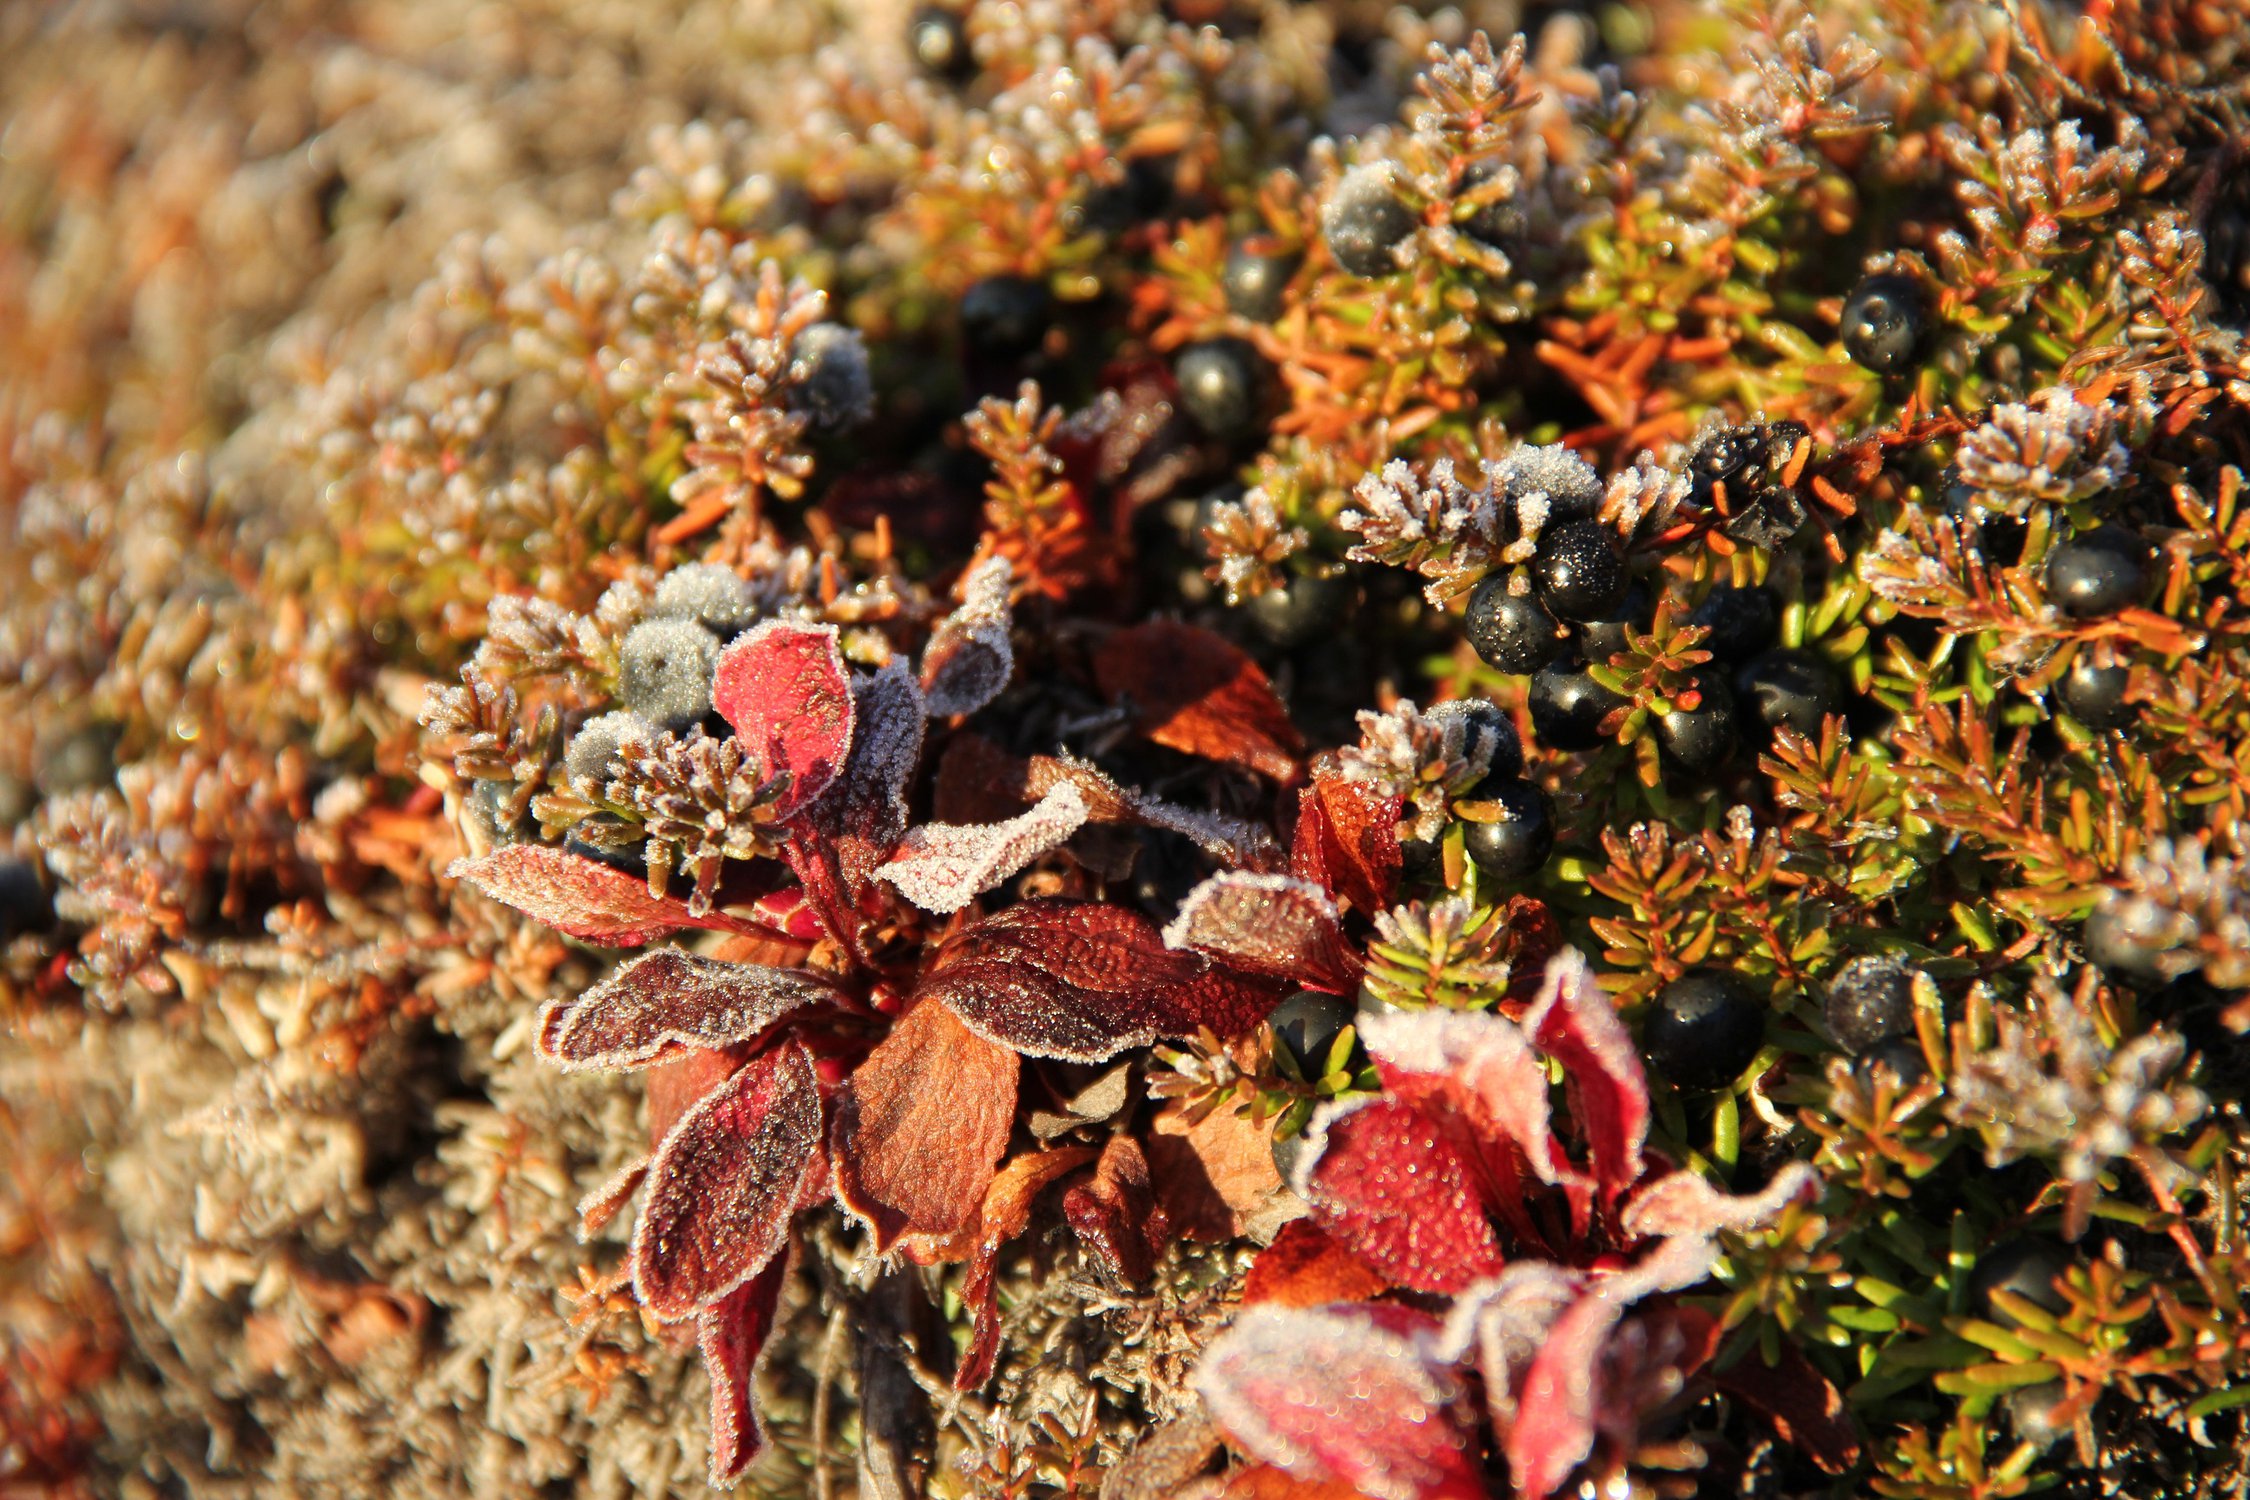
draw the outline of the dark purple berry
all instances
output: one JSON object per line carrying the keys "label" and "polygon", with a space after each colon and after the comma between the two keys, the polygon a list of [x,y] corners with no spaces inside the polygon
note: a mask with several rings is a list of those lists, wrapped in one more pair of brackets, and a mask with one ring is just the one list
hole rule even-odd
{"label": "dark purple berry", "polygon": [[2073,1259],[2062,1246],[2044,1238],[2024,1236],[2003,1242],[1978,1257],[1966,1284],[1970,1309],[1975,1316],[2012,1328],[2017,1321],[1992,1301],[1994,1292],[2014,1294],[2049,1312],[2063,1312],[2069,1303],[2054,1283],[2070,1269]]}
{"label": "dark purple berry", "polygon": [[1173,201],[1177,183],[1178,157],[1174,154],[1136,156],[1126,161],[1119,181],[1097,185],[1088,191],[1081,211],[1084,225],[1098,231],[1114,234],[1162,215]]}
{"label": "dark purple berry", "polygon": [[1267,363],[1248,341],[1230,336],[1188,344],[1176,357],[1174,371],[1182,407],[1210,436],[1231,441],[1254,435],[1258,427]]}
{"label": "dark purple berry", "polygon": [[1332,631],[1343,622],[1352,601],[1353,591],[1350,581],[1342,574],[1321,576],[1292,575],[1283,588],[1270,590],[1249,600],[1243,608],[1257,634],[1273,645],[1285,649],[1302,645]]}
{"label": "dark purple berry", "polygon": [[1609,615],[1622,604],[1630,581],[1623,560],[1619,557],[1607,531],[1596,521],[1575,518],[1542,529],[1531,568],[1543,602],[1557,618],[1576,621],[1598,619]]}
{"label": "dark purple berry", "polygon": [[1825,716],[1839,711],[1843,697],[1842,683],[1827,659],[1809,650],[1784,648],[1765,652],[1745,665],[1735,678],[1735,695],[1744,708],[1744,721],[1768,732],[1784,724],[1817,743]]}
{"label": "dark purple berry", "polygon": [[1436,869],[1441,855],[1441,840],[1409,837],[1400,839],[1401,865],[1402,875],[1408,878],[1418,878]]}
{"label": "dark purple berry", "polygon": [[572,735],[565,750],[564,769],[572,785],[587,784],[597,789],[609,779],[609,766],[626,744],[653,741],[657,732],[656,726],[638,714],[625,711],[612,711],[589,720]]}
{"label": "dark purple berry", "polygon": [[1343,176],[1322,213],[1322,236],[1336,264],[1351,275],[1368,278],[1386,275],[1400,269],[1393,250],[1417,228],[1417,218],[1395,192],[1391,168],[1382,162],[1355,167]]}
{"label": "dark purple berry", "polygon": [[1740,739],[1735,707],[1721,680],[1707,671],[1695,678],[1699,701],[1693,709],[1675,706],[1671,712],[1657,717],[1655,723],[1659,745],[1672,762],[1692,774],[1703,775],[1716,770],[1730,759]]}
{"label": "dark purple berry", "polygon": [[1583,664],[1555,663],[1543,668],[1532,677],[1528,706],[1534,730],[1542,745],[1559,750],[1587,750],[1603,742],[1602,721],[1626,701],[1593,679]]}
{"label": "dark purple berry", "polygon": [[907,44],[909,53],[916,65],[929,75],[957,83],[965,82],[976,74],[977,68],[962,15],[954,9],[940,5],[926,5],[916,9],[908,21]]}
{"label": "dark purple berry", "polygon": [[1465,823],[1464,849],[1484,877],[1500,881],[1520,880],[1543,866],[1554,845],[1555,833],[1553,816],[1545,794],[1530,781],[1490,776],[1460,800],[1473,806],[1461,812]]}
{"label": "dark purple berry", "polygon": [[1778,627],[1779,610],[1772,592],[1760,584],[1741,588],[1723,584],[1712,591],[1690,614],[1688,622],[1709,631],[1700,644],[1716,664],[1741,661],[1771,645]]}
{"label": "dark purple berry", "polygon": [[23,935],[47,930],[55,921],[52,903],[34,865],[27,860],[11,859],[0,863],[0,943],[5,943]]}
{"label": "dark purple berry", "polygon": [[2139,601],[2147,587],[2147,548],[2138,536],[2116,525],[2105,525],[2054,548],[2046,564],[2046,587],[2049,600],[2065,613],[2077,618],[2091,618],[2111,614]]}
{"label": "dark purple berry", "polygon": [[1520,737],[1512,720],[1495,705],[1483,698],[1448,700],[1433,706],[1427,716],[1442,723],[1458,721],[1462,728],[1462,753],[1465,760],[1484,762],[1487,776],[1510,778],[1522,776],[1525,762]]}
{"label": "dark purple berry", "polygon": [[867,351],[861,333],[838,323],[822,322],[805,329],[794,342],[785,396],[791,408],[807,415],[816,426],[830,429],[851,426],[866,420],[873,409],[873,390]]}
{"label": "dark purple berry", "polygon": [[1465,637],[1481,659],[1496,670],[1508,673],[1531,673],[1555,660],[1568,641],[1555,620],[1529,590],[1519,595],[1510,591],[1510,575],[1495,573],[1484,579],[1470,595],[1464,619]]}
{"label": "dark purple berry", "polygon": [[690,563],[672,569],[658,584],[647,612],[650,618],[693,620],[722,639],[730,639],[756,622],[758,611],[756,590],[730,568],[708,563]]}
{"label": "dark purple berry", "polygon": [[1054,321],[1055,303],[1051,292],[1043,281],[1017,276],[992,276],[972,284],[963,295],[960,311],[963,343],[973,358],[998,362],[1021,360],[1041,347]]}
{"label": "dark purple berry", "polygon": [[1229,251],[1222,274],[1222,285],[1230,311],[1257,322],[1269,322],[1279,315],[1285,304],[1286,288],[1303,262],[1303,251],[1284,248],[1265,238],[1252,238],[1236,242]]}
{"label": "dark purple berry", "polygon": [[2089,653],[2080,650],[2055,686],[2058,698],[2070,715],[2094,730],[2106,730],[2128,722],[2133,713],[2124,700],[2131,671],[2126,665],[2097,665]]}
{"label": "dark purple berry", "polygon": [[1661,989],[1643,1025],[1642,1041],[1657,1074],[1685,1091],[1716,1091],[1731,1084],[1754,1061],[1764,1042],[1764,1004],[1745,979],[1734,971],[1713,967],[1694,969]]}
{"label": "dark purple berry", "polygon": [[1598,473],[1587,460],[1563,444],[1520,446],[1492,466],[1492,474],[1499,480],[1508,503],[1519,509],[1544,501],[1543,524],[1551,525],[1563,520],[1592,518],[1597,512],[1604,492]]}
{"label": "dark purple berry", "polygon": [[1897,1036],[1875,1043],[1855,1060],[1852,1071],[1863,1085],[1872,1086],[1878,1068],[1886,1069],[1901,1090],[1912,1089],[1930,1077],[1930,1071],[1927,1060],[1919,1044],[1909,1037]]}
{"label": "dark purple berry", "polygon": [[1840,969],[1826,989],[1823,1014],[1829,1031],[1843,1050],[1864,1054],[1881,1042],[1908,1034],[1914,1028],[1913,971],[1897,958],[1886,955],[1871,955],[1854,958]]}
{"label": "dark purple berry", "polygon": [[1589,663],[1607,665],[1612,657],[1632,650],[1630,635],[1636,631],[1646,631],[1651,613],[1646,589],[1636,580],[1628,589],[1624,599],[1617,608],[1602,618],[1580,622],[1573,633],[1581,656]]}
{"label": "dark purple berry", "polygon": [[1282,1001],[1267,1018],[1279,1046],[1287,1049],[1308,1077],[1318,1077],[1336,1037],[1353,1019],[1353,1010],[1342,997],[1315,991],[1299,991]]}
{"label": "dark purple berry", "polygon": [[1920,287],[1905,276],[1878,274],[1863,278],[1844,303],[1840,331],[1841,339],[1849,358],[1877,374],[1897,374],[1911,366],[1926,327],[1926,309]]}

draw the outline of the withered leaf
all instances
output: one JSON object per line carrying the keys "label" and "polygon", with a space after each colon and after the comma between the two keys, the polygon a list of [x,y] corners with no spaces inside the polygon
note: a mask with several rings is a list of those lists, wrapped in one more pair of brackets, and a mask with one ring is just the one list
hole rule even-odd
{"label": "withered leaf", "polygon": [[1094,662],[1098,686],[1110,699],[1129,699],[1137,712],[1139,732],[1157,743],[1204,758],[1243,766],[1285,783],[1299,775],[1302,741],[1264,674],[1247,654],[1208,630],[1158,619],[1116,633],[1103,645]]}
{"label": "withered leaf", "polygon": [[1105,1146],[1091,1179],[1069,1189],[1064,1196],[1064,1216],[1110,1283],[1130,1288],[1146,1285],[1169,1234],[1166,1218],[1155,1196],[1146,1155],[1132,1137],[1122,1134],[1113,1136]]}
{"label": "withered leaf", "polygon": [[764,1446],[764,1436],[755,1408],[755,1380],[771,1333],[793,1254],[776,1255],[764,1269],[697,1315],[697,1338],[711,1384],[708,1474],[713,1487],[724,1487],[739,1479]]}
{"label": "withered leaf", "polygon": [[1403,860],[1397,830],[1404,797],[1378,782],[1350,780],[1336,773],[1318,775],[1301,794],[1299,818],[1292,842],[1291,873],[1351,902],[1363,914],[1386,911],[1393,900]]}
{"label": "withered leaf", "polygon": [[854,701],[835,627],[774,620],[753,627],[725,650],[718,660],[713,687],[713,706],[734,729],[746,750],[768,776],[786,772],[791,780],[778,811],[784,821],[815,801],[843,768],[854,734]]}
{"label": "withered leaf", "polygon": [[1273,1242],[1259,1253],[1244,1278],[1243,1305],[1269,1304],[1286,1307],[1308,1307],[1368,1300],[1390,1289],[1390,1283],[1308,1219],[1296,1219],[1284,1226]]}
{"label": "withered leaf", "polygon": [[980,825],[927,824],[908,830],[899,853],[874,872],[922,910],[940,914],[951,914],[1068,839],[1086,821],[1086,803],[1075,787],[1062,783],[1049,792],[1029,811],[1003,822]]}
{"label": "withered leaf", "polygon": [[918,1002],[856,1069],[839,1096],[834,1131],[834,1170],[839,1201],[871,1225],[876,1251],[885,1253],[904,1234],[944,1236],[974,1221],[994,1174],[1014,1117],[1020,1064],[1014,1051],[976,1035],[940,1004]]}
{"label": "withered leaf", "polygon": [[792,1039],[752,1060],[686,1112],[658,1149],[650,1170],[650,1192],[635,1228],[631,1257],[634,1284],[644,1307],[664,1321],[684,1319],[729,1293],[763,1269],[781,1248],[806,1178],[815,1166],[823,1135],[821,1103],[812,1059],[801,1043]]}
{"label": "withered leaf", "polygon": [[836,989],[828,979],[808,971],[724,962],[665,947],[633,960],[572,1001],[550,1002],[543,1012],[537,1050],[566,1071],[641,1068],[678,1047],[717,1049],[754,1040],[795,1009],[833,998]]}
{"label": "withered leaf", "polygon": [[530,843],[503,847],[476,859],[456,860],[446,870],[449,879],[468,881],[489,896],[510,905],[550,927],[586,941],[624,947],[640,946],[682,928],[701,928],[755,934],[764,928],[717,910],[698,916],[691,912],[685,899],[652,895],[645,879],[562,849]]}
{"label": "withered leaf", "polygon": [[1324,1230],[1397,1285],[1434,1293],[1456,1293],[1500,1269],[1504,1260],[1467,1166],[1431,1121],[1395,1100],[1379,1097],[1316,1113],[1311,1134],[1316,1153],[1298,1185]]}
{"label": "withered leaf", "polygon": [[993,555],[971,568],[960,583],[962,604],[938,623],[924,652],[920,676],[931,716],[942,718],[970,714],[992,702],[1005,688],[1013,672],[1009,603],[1012,566],[1006,558]]}
{"label": "withered leaf", "polygon": [[1202,951],[1236,969],[1287,980],[1333,993],[1348,994],[1356,990],[1363,964],[1342,933],[1338,911],[1324,889],[1287,875],[1222,870],[1199,884],[1182,902],[1175,919],[1163,931],[1167,946]]}
{"label": "withered leaf", "polygon": [[955,1372],[955,1389],[976,1390],[990,1377],[999,1346],[1001,1328],[995,1281],[998,1251],[1028,1226],[1033,1205],[1047,1187],[1096,1157],[1092,1148],[1074,1147],[1025,1154],[1005,1164],[987,1190],[976,1229],[964,1232],[941,1251],[966,1254],[970,1263],[962,1282],[961,1299],[974,1318],[970,1343]]}
{"label": "withered leaf", "polygon": [[1160,1110],[1152,1123],[1147,1148],[1156,1173],[1160,1199],[1177,1234],[1208,1243],[1223,1243],[1240,1237],[1259,1238],[1304,1210],[1300,1201],[1285,1188],[1273,1159],[1270,1122],[1258,1122],[1230,1108],[1213,1109],[1196,1120],[1186,1101],[1173,1101]]}

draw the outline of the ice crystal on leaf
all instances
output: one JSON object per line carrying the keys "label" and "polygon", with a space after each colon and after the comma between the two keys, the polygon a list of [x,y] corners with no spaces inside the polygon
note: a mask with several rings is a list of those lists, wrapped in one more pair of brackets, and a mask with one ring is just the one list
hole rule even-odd
{"label": "ice crystal on leaf", "polygon": [[2124,483],[2131,460],[2118,436],[2116,412],[2107,404],[2082,402],[2068,389],[2057,388],[2039,392],[2027,403],[2007,403],[1994,407],[1986,421],[1963,437],[1956,459],[1963,482],[1975,487],[1982,505],[2005,514],[2022,515],[2037,503],[2070,504]]}

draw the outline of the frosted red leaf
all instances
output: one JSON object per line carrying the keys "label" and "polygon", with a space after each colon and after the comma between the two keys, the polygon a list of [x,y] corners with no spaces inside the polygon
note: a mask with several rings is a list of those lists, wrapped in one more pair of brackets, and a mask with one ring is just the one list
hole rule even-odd
{"label": "frosted red leaf", "polygon": [[733,1076],[749,1048],[685,1049],[656,1060],[647,1070],[646,1106],[650,1143],[659,1145],[677,1123],[698,1102]]}
{"label": "frosted red leaf", "polygon": [[1126,1287],[1144,1287],[1170,1234],[1166,1217],[1156,1200],[1147,1155],[1130,1135],[1114,1135],[1105,1146],[1090,1179],[1065,1191],[1063,1206],[1066,1220],[1110,1281]]}
{"label": "frosted red leaf", "polygon": [[1269,1304],[1287,1307],[1307,1307],[1367,1300],[1389,1289],[1389,1282],[1308,1219],[1296,1219],[1286,1224],[1272,1242],[1257,1254],[1245,1278],[1242,1299],[1244,1305]]}
{"label": "frosted red leaf", "polygon": [[1300,794],[1300,811],[1291,849],[1290,872],[1351,902],[1362,914],[1387,910],[1394,898],[1402,857],[1396,828],[1404,798],[1377,782],[1350,780],[1332,773],[1320,775]]}
{"label": "frosted red leaf", "polygon": [[643,1153],[620,1169],[603,1183],[583,1195],[576,1206],[581,1241],[589,1240],[609,1223],[624,1207],[646,1178],[651,1159],[649,1154]]}
{"label": "frosted red leaf", "polygon": [[960,584],[962,604],[935,626],[922,659],[921,680],[932,718],[971,714],[990,703],[1005,689],[1013,671],[1009,602],[1012,567],[1006,557],[992,556],[970,568]]}
{"label": "frosted red leaf", "polygon": [[543,1012],[537,1050],[566,1071],[641,1068],[678,1047],[717,1049],[754,1040],[795,1009],[835,997],[833,983],[809,971],[724,962],[665,947],[628,962],[605,980],[574,999],[550,1003]]}
{"label": "frosted red leaf", "polygon": [[765,928],[716,910],[697,917],[682,898],[653,896],[645,879],[562,849],[527,843],[500,848],[478,858],[457,860],[447,868],[447,878],[467,881],[492,898],[512,906],[548,926],[582,940],[622,947],[640,946],[684,927],[758,934]]}
{"label": "frosted red leaf", "polygon": [[1585,1275],[1545,1261],[1518,1261],[1458,1297],[1449,1313],[1439,1350],[1452,1361],[1473,1360],[1483,1378],[1486,1400],[1497,1432],[1508,1433],[1517,1415],[1517,1386],[1547,1340],[1557,1320],[1577,1301],[1584,1287]]}
{"label": "frosted red leaf", "polygon": [[1139,732],[1159,744],[1208,759],[1240,765],[1286,783],[1298,777],[1302,741],[1263,672],[1247,654],[1210,631],[1158,619],[1112,634],[1093,663],[1098,685],[1107,698],[1129,700],[1137,714]]}
{"label": "frosted red leaf", "polygon": [[1397,1319],[1367,1307],[1282,1308],[1268,1305],[1248,1308],[1209,1346],[1192,1380],[1211,1417],[1239,1449],[1304,1481],[1344,1483],[1377,1500],[1479,1500],[1485,1494],[1471,1435],[1459,1417],[1460,1385],[1450,1368],[1430,1355],[1427,1334],[1397,1326]]}
{"label": "frosted red leaf", "polygon": [[784,821],[816,800],[843,768],[854,736],[854,699],[835,628],[770,620],[752,628],[727,648],[718,660],[713,687],[713,706],[735,731],[747,752],[769,776],[787,771],[791,782],[778,811]]}
{"label": "frosted red leaf", "polygon": [[1540,1049],[1561,1062],[1575,1118],[1586,1140],[1590,1168],[1605,1197],[1613,1201],[1642,1177],[1650,1108],[1646,1080],[1638,1051],[1608,998],[1601,992],[1580,952],[1566,947],[1548,963],[1540,993],[1523,1017],[1523,1027]]}
{"label": "frosted red leaf", "polygon": [[1314,1118],[1311,1143],[1316,1152],[1296,1185],[1325,1231],[1396,1285],[1433,1293],[1455,1293],[1500,1270],[1504,1260],[1466,1164],[1430,1121],[1394,1099],[1378,1097],[1357,1104],[1326,1108]]}
{"label": "frosted red leaf", "polygon": [[1130,908],[1042,897],[1009,907],[961,928],[936,952],[917,991],[944,1004],[981,1035],[1030,1055],[1094,1063],[1162,1037],[1191,1035],[1202,1025],[1262,1016],[1276,997],[1272,990],[1218,971],[1198,954],[1169,949],[1154,924]]}
{"label": "frosted red leaf", "polygon": [[1811,1202],[1819,1193],[1819,1176],[1807,1162],[1792,1162],[1783,1167],[1759,1193],[1742,1197],[1725,1192],[1694,1172],[1676,1171],[1658,1179],[1632,1197],[1621,1214],[1620,1227],[1627,1236],[1711,1236],[1723,1231],[1740,1231],[1769,1224],[1793,1202]]}
{"label": "frosted red leaf", "polygon": [[792,1255],[776,1255],[763,1270],[697,1316],[697,1339],[711,1384],[708,1474],[713,1487],[724,1487],[739,1479],[765,1445],[755,1406],[755,1378],[774,1324]]}
{"label": "frosted red leaf", "polygon": [[908,823],[907,795],[921,755],[925,726],[921,691],[901,660],[894,658],[879,672],[859,678],[853,685],[855,731],[841,782],[798,821],[784,847],[785,858],[802,883],[806,902],[827,931],[859,958],[857,912],[867,897],[876,867],[889,856]]}
{"label": "frosted red leaf", "polygon": [[1096,1158],[1092,1148],[1074,1147],[1026,1154],[1006,1163],[987,1190],[977,1227],[963,1236],[967,1241],[968,1268],[962,1282],[961,1301],[974,1320],[969,1346],[956,1369],[954,1383],[956,1390],[975,1390],[989,1378],[998,1351],[1001,1329],[995,1281],[998,1251],[1028,1226],[1033,1205],[1047,1187]]}
{"label": "frosted red leaf", "polygon": [[950,914],[1066,841],[1086,821],[1087,805],[1075,786],[1065,782],[1052,789],[1030,810],[1006,821],[979,825],[928,824],[908,829],[898,853],[874,872],[917,906],[934,913]]}
{"label": "frosted red leaf", "polygon": [[1357,989],[1362,965],[1355,949],[1343,936],[1335,903],[1321,887],[1287,875],[1225,870],[1203,881],[1184,899],[1174,920],[1163,930],[1166,946],[1204,952],[1234,969],[1285,979],[1333,993],[1348,994]]}
{"label": "frosted red leaf", "polygon": [[651,1165],[649,1194],[635,1227],[631,1255],[632,1276],[642,1305],[665,1322],[683,1319],[708,1306],[760,1272],[782,1247],[803,1184],[822,1143],[823,1121],[817,1080],[809,1052],[794,1038],[754,1059],[688,1110],[660,1146]]}
{"label": "frosted red leaf", "polygon": [[855,1071],[838,1098],[833,1134],[836,1194],[845,1207],[871,1225],[876,1251],[887,1252],[903,1234],[946,1235],[974,1222],[1003,1151],[1015,1116],[1019,1063],[1014,1051],[975,1035],[940,1004],[916,1003]]}

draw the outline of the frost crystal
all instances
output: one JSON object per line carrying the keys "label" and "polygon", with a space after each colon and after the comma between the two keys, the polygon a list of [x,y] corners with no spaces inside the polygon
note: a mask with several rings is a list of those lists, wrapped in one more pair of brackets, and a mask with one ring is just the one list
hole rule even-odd
{"label": "frost crystal", "polygon": [[1573,517],[1591,515],[1604,494],[1598,473],[1586,460],[1563,444],[1540,445],[1523,445],[1489,468],[1489,475],[1503,485],[1506,495],[1519,503],[1532,495],[1545,496],[1553,513]]}
{"label": "frost crystal", "polygon": [[1451,459],[1438,459],[1419,477],[1405,461],[1395,460],[1362,477],[1352,492],[1356,507],[1340,513],[1337,524],[1360,539],[1347,555],[1355,560],[1376,562],[1413,570],[1434,581],[1426,591],[1434,604],[1468,589],[1495,560],[1501,543],[1501,516],[1497,494],[1491,486],[1473,489],[1460,482]]}
{"label": "frost crystal", "polygon": [[1479,734],[1469,714],[1444,712],[1449,705],[1439,705],[1426,715],[1410,700],[1402,700],[1387,714],[1362,709],[1357,715],[1361,744],[1342,748],[1338,754],[1346,778],[1383,784],[1405,798],[1409,817],[1401,836],[1428,839],[1443,831],[1451,797],[1482,781],[1501,745],[1500,735]]}
{"label": "frost crystal", "polygon": [[2042,390],[2030,402],[1996,405],[1986,421],[1963,438],[1956,458],[1963,481],[1976,489],[1981,507],[2014,515],[2024,515],[2037,503],[2063,504],[2081,500],[2122,483],[2130,469],[2130,455],[2117,435],[2117,414],[2111,406],[2082,404],[2067,388]]}
{"label": "frost crystal", "polygon": [[1262,488],[1253,488],[1239,501],[1214,504],[1204,533],[1205,543],[1215,563],[1215,578],[1226,587],[1230,601],[1237,602],[1280,586],[1284,580],[1278,565],[1310,544],[1310,536],[1302,527],[1286,525],[1269,493]]}

